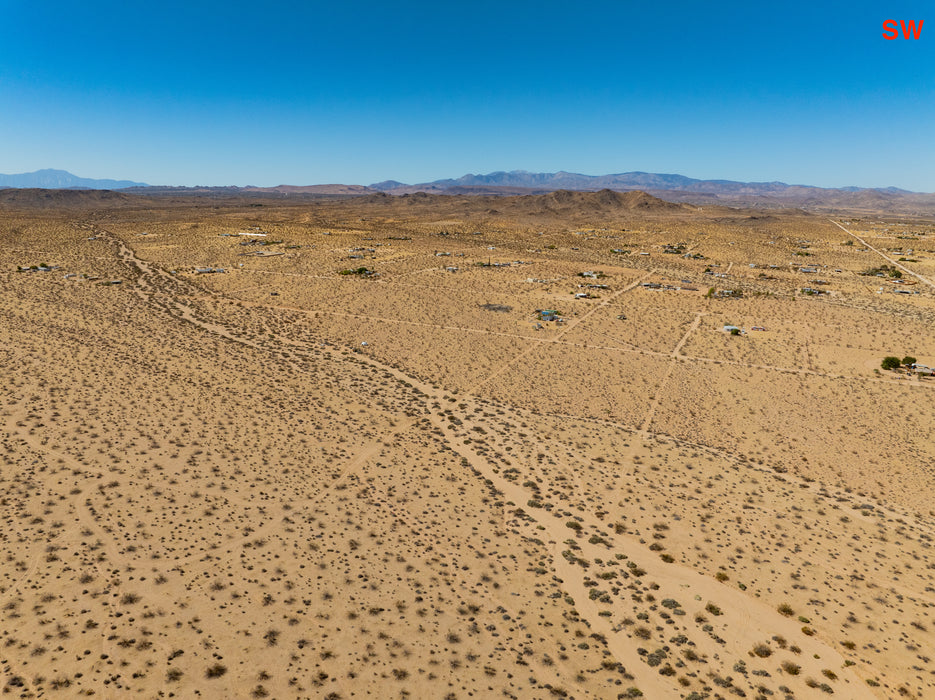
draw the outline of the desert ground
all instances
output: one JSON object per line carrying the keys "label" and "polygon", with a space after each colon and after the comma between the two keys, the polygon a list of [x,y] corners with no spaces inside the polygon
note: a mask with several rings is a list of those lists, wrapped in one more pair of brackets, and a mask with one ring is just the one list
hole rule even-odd
{"label": "desert ground", "polygon": [[935,379],[880,366],[887,355],[935,365],[935,221],[674,205],[645,194],[602,192],[494,198],[424,195],[311,198],[153,198],[83,193],[16,193],[0,198],[0,455],[0,681],[5,697],[200,698],[820,698],[935,698],[935,438]]}

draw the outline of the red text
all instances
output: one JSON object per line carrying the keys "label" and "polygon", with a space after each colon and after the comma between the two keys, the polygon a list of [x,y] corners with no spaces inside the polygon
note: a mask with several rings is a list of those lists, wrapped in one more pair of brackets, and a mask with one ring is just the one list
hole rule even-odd
{"label": "red text", "polygon": [[914,20],[905,21],[903,20],[898,21],[889,19],[883,22],[883,27],[884,31],[882,35],[886,40],[893,40],[899,37],[899,27],[901,26],[903,38],[907,40],[911,38],[919,40],[924,20],[919,20],[917,25]]}

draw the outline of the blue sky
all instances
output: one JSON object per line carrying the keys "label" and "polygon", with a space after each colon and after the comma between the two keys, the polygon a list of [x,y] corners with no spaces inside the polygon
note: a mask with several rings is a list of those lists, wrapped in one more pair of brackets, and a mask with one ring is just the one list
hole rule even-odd
{"label": "blue sky", "polygon": [[[181,185],[369,183],[387,179],[416,182],[498,170],[565,171],[599,174],[637,170],[736,180],[772,180],[826,186],[893,186],[935,192],[935,6],[925,2],[629,2],[429,2],[374,3],[162,1],[154,2],[0,0],[0,172],[16,173],[54,166],[82,175]],[[888,18],[926,21],[919,40],[884,40],[881,23]]]}

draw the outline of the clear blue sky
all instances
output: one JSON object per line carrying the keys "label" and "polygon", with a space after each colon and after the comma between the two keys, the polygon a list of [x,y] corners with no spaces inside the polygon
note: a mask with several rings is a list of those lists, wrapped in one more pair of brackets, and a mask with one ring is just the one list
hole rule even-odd
{"label": "clear blue sky", "polygon": [[[631,0],[419,2],[273,2],[0,0],[0,173],[18,173],[54,166],[85,177],[131,179],[157,184],[311,184],[337,182],[364,184],[386,179],[416,182],[498,170],[568,171],[599,174],[637,170],[739,180],[772,180],[826,186],[891,186],[935,192],[935,5],[929,2],[636,2]],[[881,23],[888,18],[926,21],[919,40],[883,40]]]}

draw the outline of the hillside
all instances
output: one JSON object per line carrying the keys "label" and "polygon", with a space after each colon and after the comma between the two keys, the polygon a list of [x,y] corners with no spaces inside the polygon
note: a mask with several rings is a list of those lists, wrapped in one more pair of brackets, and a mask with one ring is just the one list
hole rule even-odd
{"label": "hillside", "polygon": [[142,205],[147,202],[146,198],[136,195],[106,190],[80,190],[28,188],[18,189],[0,189],[0,204],[12,208],[83,208],[114,207],[133,205]]}

